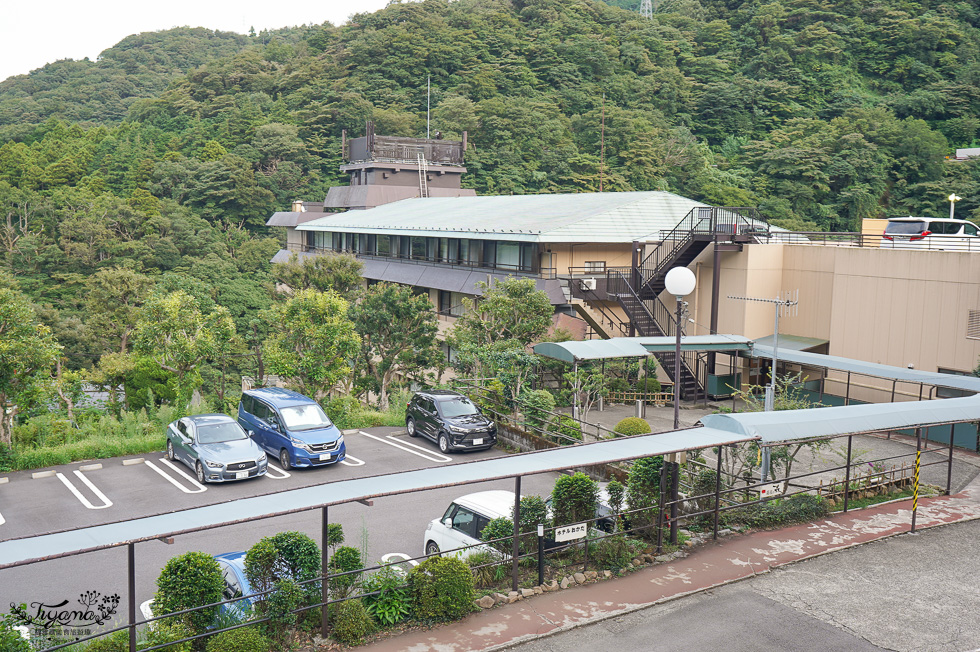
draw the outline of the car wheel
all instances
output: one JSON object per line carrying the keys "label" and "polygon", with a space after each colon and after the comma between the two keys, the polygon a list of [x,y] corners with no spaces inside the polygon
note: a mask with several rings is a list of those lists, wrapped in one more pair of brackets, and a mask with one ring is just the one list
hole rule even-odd
{"label": "car wheel", "polygon": [[279,457],[280,465],[284,471],[288,471],[291,467],[291,465],[288,451],[284,447],[280,452]]}
{"label": "car wheel", "polygon": [[450,450],[450,444],[448,436],[445,432],[440,432],[438,439],[438,445],[441,452],[445,453]]}
{"label": "car wheel", "polygon": [[439,546],[433,541],[428,541],[425,548],[426,555],[438,555],[440,552]]}
{"label": "car wheel", "polygon": [[195,467],[197,478],[199,483],[203,484],[207,483],[207,480],[202,463],[198,461]]}
{"label": "car wheel", "polygon": [[410,417],[406,422],[406,427],[409,437],[417,437],[417,432],[415,424],[414,419]]}
{"label": "car wheel", "polygon": [[167,447],[166,456],[168,460],[173,461],[175,458],[174,450],[173,446],[172,441],[168,440]]}

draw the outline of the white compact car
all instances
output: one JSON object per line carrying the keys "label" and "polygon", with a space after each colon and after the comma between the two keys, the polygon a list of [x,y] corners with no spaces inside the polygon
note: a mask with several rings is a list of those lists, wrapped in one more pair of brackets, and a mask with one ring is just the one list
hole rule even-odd
{"label": "white compact car", "polygon": [[455,553],[464,559],[475,552],[494,551],[490,546],[481,543],[479,536],[481,531],[495,518],[511,518],[515,497],[513,492],[500,490],[492,490],[465,495],[452,502],[441,518],[433,519],[428,525],[424,534],[424,550],[427,555],[456,550],[470,546],[478,546]]}
{"label": "white compact car", "polygon": [[980,251],[980,237],[978,237],[977,226],[966,220],[943,218],[914,217],[890,218],[881,239],[880,247],[895,249],[920,249],[958,251]]}

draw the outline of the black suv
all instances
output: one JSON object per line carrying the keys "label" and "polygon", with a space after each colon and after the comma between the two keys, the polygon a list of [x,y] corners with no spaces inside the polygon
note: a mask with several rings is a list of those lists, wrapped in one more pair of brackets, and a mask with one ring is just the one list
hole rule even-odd
{"label": "black suv", "polygon": [[465,396],[448,390],[417,391],[407,405],[406,416],[406,427],[409,435],[415,437],[420,434],[438,443],[439,449],[443,452],[454,450],[479,450],[491,448],[496,442],[496,424],[482,414],[477,406]]}

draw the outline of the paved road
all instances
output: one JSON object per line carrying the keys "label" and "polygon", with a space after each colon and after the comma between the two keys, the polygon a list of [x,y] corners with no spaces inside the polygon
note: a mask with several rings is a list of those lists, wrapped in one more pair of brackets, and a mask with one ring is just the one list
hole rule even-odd
{"label": "paved road", "polygon": [[970,521],[891,538],[804,561],[740,582],[509,648],[523,652],[591,652],[601,649],[675,651],[698,649],[732,652],[756,652],[760,650],[782,650],[800,652],[887,650],[914,652],[966,652],[980,649],[980,555],[976,554],[980,533],[980,521]]}

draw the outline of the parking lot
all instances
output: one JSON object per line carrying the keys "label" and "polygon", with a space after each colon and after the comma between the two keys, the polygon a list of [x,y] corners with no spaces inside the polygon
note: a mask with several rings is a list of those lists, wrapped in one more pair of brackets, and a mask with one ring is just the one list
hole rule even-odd
{"label": "parking lot", "polygon": [[[8,482],[0,485],[0,541],[120,521],[302,487],[323,486],[324,502],[328,502],[331,482],[505,456],[500,450],[442,454],[434,443],[408,436],[403,428],[373,428],[344,432],[349,456],[343,461],[332,466],[284,471],[273,463],[265,477],[219,484],[199,484],[187,466],[166,460],[164,453],[77,463],[40,471],[10,473]],[[403,560],[423,554],[423,532],[428,521],[441,516],[450,502],[462,494],[491,489],[514,490],[513,481],[498,481],[376,499],[371,507],[356,502],[329,508],[329,520],[343,525],[347,545],[367,550],[366,564]],[[117,548],[0,571],[0,605],[39,602],[54,604],[90,590],[127,599],[125,548]],[[319,512],[313,511],[176,537],[172,545],[152,542],[137,545],[137,598],[141,602],[152,597],[160,568],[172,557],[194,549],[214,554],[247,549],[263,537],[287,530],[303,531],[319,542],[321,525]],[[548,495],[556,477],[555,473],[523,478],[522,494]]]}

